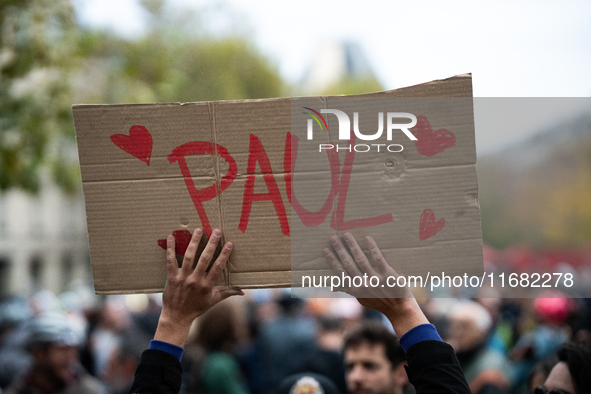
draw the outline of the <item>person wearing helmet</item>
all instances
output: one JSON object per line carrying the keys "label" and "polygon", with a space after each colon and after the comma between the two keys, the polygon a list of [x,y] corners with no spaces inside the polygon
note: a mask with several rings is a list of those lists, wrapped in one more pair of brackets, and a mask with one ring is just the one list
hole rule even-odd
{"label": "person wearing helmet", "polygon": [[83,336],[74,330],[71,323],[67,319],[65,315],[55,312],[42,314],[29,322],[24,328],[26,335],[25,345],[32,358],[32,365],[28,372],[17,378],[2,394],[72,394],[76,393],[95,394],[106,394],[106,390],[100,382],[86,373],[78,361],[78,347],[82,344]]}
{"label": "person wearing helmet", "polygon": [[14,377],[26,370],[30,367],[30,357],[27,351],[23,348],[22,344],[25,338],[22,328],[32,317],[32,313],[24,297],[15,297],[9,296],[0,301],[0,389],[6,388],[13,381]]}

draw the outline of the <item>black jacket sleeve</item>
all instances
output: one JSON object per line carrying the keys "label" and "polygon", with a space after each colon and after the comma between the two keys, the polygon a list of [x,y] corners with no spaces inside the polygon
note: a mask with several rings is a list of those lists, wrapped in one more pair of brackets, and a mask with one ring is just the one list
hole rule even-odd
{"label": "black jacket sleeve", "polygon": [[160,350],[152,349],[148,349],[143,352],[140,363],[136,371],[134,381],[129,394],[178,394],[181,388],[182,370],[180,362],[175,357],[168,353]]}
{"label": "black jacket sleeve", "polygon": [[416,343],[409,348],[406,355],[408,364],[406,368],[410,383],[415,387],[417,394],[432,394],[436,393],[447,394],[451,393],[458,394],[471,394],[470,390],[453,349],[449,344],[439,341],[429,340]]}

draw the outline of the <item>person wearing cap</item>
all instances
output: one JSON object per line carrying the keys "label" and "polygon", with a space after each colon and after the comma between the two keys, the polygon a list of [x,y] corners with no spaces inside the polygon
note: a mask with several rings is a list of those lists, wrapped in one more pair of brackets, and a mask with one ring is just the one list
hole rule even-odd
{"label": "person wearing cap", "polygon": [[556,354],[561,345],[569,340],[570,334],[570,328],[567,323],[569,317],[574,311],[574,302],[569,296],[558,290],[544,290],[539,293],[532,306],[534,318],[537,324],[533,329],[522,334],[511,351],[513,375],[513,382],[521,382],[538,362]]}
{"label": "person wearing cap", "polygon": [[23,348],[22,343],[24,340],[24,333],[22,329],[26,322],[30,320],[32,316],[31,311],[24,297],[11,297],[9,296],[0,302],[0,391],[10,385],[16,376],[23,371],[28,370],[30,366],[30,357],[27,351]]}
{"label": "person wearing cap", "polygon": [[78,348],[82,343],[84,337],[74,330],[72,325],[63,314],[56,312],[48,312],[33,319],[24,328],[26,335],[26,347],[33,359],[31,369],[13,382],[2,394],[72,394],[76,393],[95,394],[107,394],[104,386],[96,379],[89,375],[79,363],[78,358]]}
{"label": "person wearing cap", "polygon": [[[175,252],[175,239],[171,234],[167,240],[167,282],[164,289],[162,310],[154,340],[150,344],[150,348],[143,353],[141,362],[137,369],[130,394],[175,393],[180,392],[182,371],[180,361],[184,351],[183,347],[194,319],[222,300],[231,296],[244,294],[240,289],[215,290],[214,285],[225,266],[232,249],[230,241],[225,244],[219,256],[207,271],[221,237],[221,232],[215,229],[195,267],[193,263],[203,232],[198,228],[193,234],[180,268],[177,262]],[[400,343],[405,351],[408,364],[406,368],[409,380],[415,387],[417,394],[440,393],[470,394],[470,390],[462,372],[452,347],[442,341],[434,326],[429,323],[408,288],[396,289],[394,293],[378,287],[374,293],[358,294],[350,289],[345,289],[358,297],[358,301],[364,306],[379,311],[387,317],[400,339]],[[324,250],[327,260],[338,274],[345,271],[351,276],[367,274],[383,276],[398,275],[386,262],[374,241],[369,237],[365,238],[376,266],[371,265],[352,236],[347,233],[344,237],[351,253],[344,247],[339,238],[333,236],[330,241],[336,253],[328,249]],[[361,298],[368,295],[374,298]]]}

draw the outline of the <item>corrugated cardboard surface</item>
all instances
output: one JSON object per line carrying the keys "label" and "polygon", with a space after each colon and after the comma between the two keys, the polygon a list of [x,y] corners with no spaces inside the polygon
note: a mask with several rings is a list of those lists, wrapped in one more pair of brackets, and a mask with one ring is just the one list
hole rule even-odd
{"label": "corrugated cardboard surface", "polygon": [[[196,227],[221,228],[225,239],[235,244],[227,271],[219,285],[247,288],[290,286],[292,282],[292,258],[296,268],[318,259],[319,264],[313,269],[322,269],[321,255],[330,234],[344,233],[329,226],[329,220],[319,226],[304,228],[292,211],[286,190],[284,167],[286,138],[292,127],[292,99],[278,99],[193,103],[130,105],[77,105],[73,107],[83,181],[95,291],[100,294],[136,293],[162,291],[166,278],[165,250],[158,245],[158,241],[174,231],[185,230],[192,232]],[[452,273],[482,273],[482,256],[475,167],[474,131],[471,99],[460,110],[453,113],[453,121],[444,119],[446,111],[440,111],[440,118],[429,118],[435,124],[461,124],[463,129],[456,134],[456,146],[432,157],[420,155],[405,142],[405,154],[397,157],[390,173],[384,169],[384,156],[372,156],[355,162],[347,201],[348,213],[361,217],[375,216],[381,204],[395,199],[408,202],[406,210],[392,213],[395,220],[390,225],[398,228],[397,240],[382,225],[350,230],[355,236],[372,235],[387,255],[398,261],[406,261],[402,273],[428,271],[437,261],[437,268]],[[470,74],[396,90],[371,94],[362,97],[472,97]],[[117,145],[111,137],[118,134],[129,135],[132,126],[142,126],[150,133],[152,140],[149,162]],[[419,242],[405,227],[417,228],[417,216],[425,208],[433,208],[437,218],[446,217],[446,228],[432,238]],[[317,108],[335,108],[348,105],[340,98],[319,98],[307,98]],[[201,215],[194,199],[195,191],[216,186],[218,195],[202,203]],[[212,154],[196,154],[194,149],[184,156],[177,154],[181,146],[195,148],[194,141],[204,142],[199,147],[209,145]],[[404,179],[413,179],[407,187],[400,180],[397,159],[405,162]],[[300,174],[296,169],[293,188],[304,205],[310,203],[301,194],[296,178]],[[368,190],[376,200],[371,204],[360,204]],[[313,182],[307,182],[321,198],[327,199],[320,186],[315,187]],[[292,253],[292,246],[302,250],[301,241],[306,245],[306,253]],[[181,159],[185,159],[189,177],[181,171]],[[232,161],[235,161],[235,176],[232,181],[225,175],[232,172]],[[280,203],[271,201],[270,191],[280,195]],[[279,205],[283,206],[286,215],[280,218]],[[267,157],[269,162],[254,161],[255,158]],[[396,183],[396,194],[392,196],[392,183]],[[124,147],[134,143],[134,138],[129,139]],[[244,205],[252,206],[249,215]],[[263,167],[272,172],[263,175]],[[316,193],[309,193],[313,201]]]}
{"label": "corrugated cardboard surface", "polygon": [[[292,209],[292,286],[302,286],[301,275],[332,275],[331,270],[322,253],[330,236],[351,232],[361,245],[365,246],[364,236],[370,235],[375,239],[387,261],[402,275],[449,275],[482,275],[482,246],[478,200],[472,98],[330,97],[320,102],[316,99],[292,98],[292,133],[299,137],[293,178],[292,208],[295,199],[305,208],[316,213],[330,197],[331,184],[336,189],[332,181],[328,156],[325,151],[319,153],[319,142],[339,146],[337,171],[341,180],[350,173],[346,188],[337,192],[331,203],[331,210],[324,221],[316,226],[304,225],[297,212]],[[400,112],[414,114],[430,124],[431,133],[411,129],[419,140],[416,144],[399,130],[393,131],[391,140],[387,140],[385,130],[380,138],[373,140],[353,139],[350,144],[355,149],[347,150],[347,141],[339,140],[336,115],[325,115],[329,132],[315,127],[313,141],[307,139],[305,123],[309,117],[307,109],[339,109],[348,114],[352,123],[354,111],[358,113],[360,131],[366,135],[374,134],[378,127],[377,113]],[[435,226],[440,220],[446,223],[437,231],[420,231],[422,219],[426,227]],[[391,144],[405,148],[399,152],[390,152],[385,148]],[[434,150],[424,150],[423,145],[435,141]],[[432,212],[432,221],[423,217],[423,212]],[[340,220],[333,212],[342,212]],[[453,134],[453,143],[447,139]],[[376,144],[382,145],[379,152]]]}

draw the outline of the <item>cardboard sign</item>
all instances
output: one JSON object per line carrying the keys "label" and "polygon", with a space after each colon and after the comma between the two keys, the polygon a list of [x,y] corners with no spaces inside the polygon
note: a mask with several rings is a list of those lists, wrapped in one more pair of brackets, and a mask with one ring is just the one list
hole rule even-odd
{"label": "cardboard sign", "polygon": [[[329,272],[322,254],[330,236],[348,231],[358,237],[373,235],[388,261],[402,274],[424,274],[430,270],[454,274],[482,274],[483,267],[472,102],[471,75],[464,75],[411,87],[360,96],[350,96],[139,105],[77,105],[73,107],[84,190],[95,291],[99,294],[161,292],[166,281],[165,238],[173,232],[177,239],[177,253],[183,254],[193,229],[201,227],[208,236],[214,228],[221,228],[224,240],[236,245],[219,286],[254,288],[296,286],[302,272]],[[387,118],[391,107],[395,113],[411,113],[417,122],[408,132],[418,138],[413,142],[401,127],[369,142],[366,130],[375,129],[381,115],[385,131],[397,120]],[[338,108],[349,115],[351,125],[363,130],[347,141],[341,139],[338,116],[323,111]],[[353,113],[360,113],[356,124]]]}

